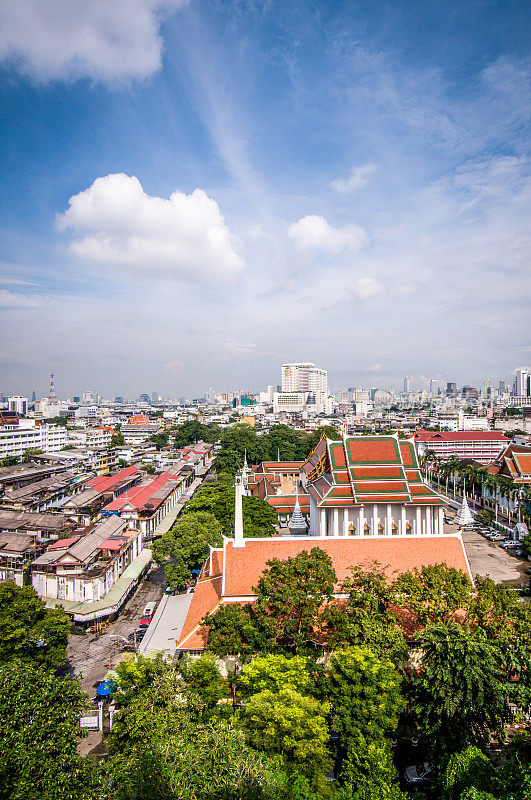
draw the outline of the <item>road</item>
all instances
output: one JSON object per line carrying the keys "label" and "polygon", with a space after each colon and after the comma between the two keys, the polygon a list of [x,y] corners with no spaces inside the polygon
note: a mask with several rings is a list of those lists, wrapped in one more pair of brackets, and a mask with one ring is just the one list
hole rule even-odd
{"label": "road", "polygon": [[116,621],[112,622],[101,634],[70,635],[68,643],[67,653],[71,674],[79,675],[82,688],[93,698],[96,682],[102,680],[109,668],[114,667],[123,656],[122,648],[123,640],[110,636],[121,636],[126,638],[132,632],[137,629],[143,609],[147,602],[160,600],[162,596],[162,587],[164,580],[163,566],[153,569],[139,585],[120,613]]}
{"label": "road", "polygon": [[[488,541],[478,533],[471,531],[462,531],[462,537],[473,576],[478,575],[485,576],[489,575],[496,583],[503,582],[513,586],[527,586],[529,582],[529,577],[524,570],[530,566],[530,562],[509,553],[500,547],[498,543]],[[456,530],[456,526],[449,526],[449,530]]]}

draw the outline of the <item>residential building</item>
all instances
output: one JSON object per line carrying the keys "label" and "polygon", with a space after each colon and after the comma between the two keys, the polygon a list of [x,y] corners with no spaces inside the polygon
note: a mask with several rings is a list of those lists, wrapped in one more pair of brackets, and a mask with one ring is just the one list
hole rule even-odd
{"label": "residential building", "polygon": [[529,398],[531,395],[531,374],[528,367],[520,367],[515,370],[514,395]]}
{"label": "residential building", "polygon": [[281,381],[282,392],[295,392],[328,393],[327,371],[317,368],[312,362],[296,362],[292,363],[287,363],[282,365]]}
{"label": "residential building", "polygon": [[531,441],[527,444],[517,444],[511,443],[500,452],[488,469],[489,473],[507,478],[515,483],[524,485],[531,486]]}
{"label": "residential building", "polygon": [[51,452],[57,452],[67,445],[67,434],[64,426],[41,424],[39,420],[29,419],[20,419],[14,424],[0,424],[0,459],[10,456],[21,457],[27,450],[36,449]]}
{"label": "residential building", "polygon": [[495,460],[501,450],[508,441],[501,431],[470,431],[440,432],[421,430],[415,432],[414,439],[418,455],[423,455],[429,450],[433,451],[437,457],[446,459],[454,456],[460,459],[472,459],[486,465]]}
{"label": "residential building", "polygon": [[141,532],[128,530],[127,522],[116,517],[112,517],[99,523],[87,532],[81,531],[75,532],[71,537],[59,540],[48,546],[47,551],[32,562],[31,569],[32,585],[40,597],[81,603],[90,603],[101,600],[116,582],[131,562],[139,555],[142,545]]}
{"label": "residential building", "polygon": [[130,527],[141,531],[144,537],[150,537],[160,522],[174,506],[185,490],[186,480],[185,475],[174,475],[167,471],[153,479],[147,479],[140,484],[126,491],[102,509],[103,516],[116,515],[127,521]]}
{"label": "residential building", "polygon": [[244,477],[246,491],[250,494],[266,501],[277,513],[280,526],[286,527],[290,518],[294,512],[297,501],[304,517],[308,522],[310,511],[310,497],[301,486],[301,477],[300,472],[304,462],[300,461],[286,462],[280,461],[276,462],[264,462],[253,471],[248,470]]}
{"label": "residential building", "polygon": [[112,437],[114,432],[112,427],[93,427],[87,428],[81,431],[71,429],[68,433],[68,443],[82,449],[94,449],[107,448],[110,446]]}

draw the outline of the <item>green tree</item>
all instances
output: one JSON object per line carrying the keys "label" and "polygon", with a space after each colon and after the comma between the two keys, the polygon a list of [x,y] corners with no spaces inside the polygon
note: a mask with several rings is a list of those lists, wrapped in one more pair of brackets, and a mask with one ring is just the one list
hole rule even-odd
{"label": "green tree", "polygon": [[111,756],[106,766],[105,796],[112,800],[139,800],[144,797],[153,800],[218,800],[270,800],[281,797],[287,782],[278,762],[246,746],[244,732],[214,718],[205,724],[190,713],[182,695],[182,678],[167,664],[164,673],[154,675],[148,690],[139,692],[132,702],[119,711],[108,740]]}
{"label": "green tree", "polygon": [[265,690],[277,692],[284,688],[291,688],[301,694],[312,695],[316,693],[316,664],[303,656],[287,657],[281,654],[256,655],[251,662],[244,665],[238,680],[238,686],[243,695],[250,696]]}
{"label": "green tree", "polygon": [[[233,535],[235,502],[234,495],[234,477],[226,473],[221,473],[214,484],[202,487],[196,492],[194,496],[186,505],[183,511],[183,517],[200,512],[205,512],[214,515],[222,527],[224,534],[229,536]],[[276,512],[262,499],[252,496],[245,496],[243,500],[243,513],[244,535],[249,538],[259,536],[269,536],[274,534],[277,521]]]}
{"label": "green tree", "polygon": [[160,433],[156,433],[149,437],[148,441],[153,442],[156,446],[157,452],[168,445],[168,432],[162,432]]}
{"label": "green tree", "polygon": [[206,653],[199,658],[185,657],[180,664],[180,672],[182,679],[182,692],[187,702],[188,707],[201,719],[206,720],[210,717],[220,701],[225,696],[226,687],[217,665],[215,656],[211,653]]}
{"label": "green tree", "polygon": [[54,674],[39,666],[14,661],[0,666],[0,799],[5,800],[65,800],[87,800],[98,797],[91,761],[78,756],[77,744],[81,734],[79,718],[86,705],[86,699],[76,681],[58,679]]}
{"label": "green tree", "polygon": [[71,625],[70,620],[61,608],[47,610],[44,603],[31,587],[19,587],[9,583],[0,583],[0,663],[5,663],[15,659],[53,669],[63,665],[66,659],[66,644]]}
{"label": "green tree", "polygon": [[507,715],[507,681],[499,645],[488,638],[482,629],[471,630],[451,622],[430,627],[420,637],[422,656],[420,674],[413,679],[410,694],[419,722],[420,727],[435,754],[451,753],[463,749],[467,740],[484,746],[491,731],[499,731],[503,720]]}
{"label": "green tree", "polygon": [[112,680],[113,698],[120,706],[128,705],[141,693],[149,689],[154,680],[155,676],[164,674],[167,668],[162,653],[156,653],[151,656],[144,656],[140,654],[121,660],[113,670],[114,676]]}
{"label": "green tree", "polygon": [[296,556],[285,560],[273,559],[267,562],[267,568],[262,575],[256,588],[258,597],[255,607],[255,613],[269,629],[271,637],[281,647],[296,651],[315,639],[319,633],[322,625],[321,607],[332,598],[336,580],[336,576],[330,557],[322,549],[315,547],[310,552],[304,551]]}
{"label": "green tree", "polygon": [[326,718],[330,705],[302,695],[291,688],[284,688],[279,691],[265,690],[253,695],[245,705],[242,721],[249,742],[257,751],[282,754],[287,763],[317,782],[330,766],[331,762],[327,744],[329,736]]}
{"label": "green tree", "polygon": [[395,596],[397,605],[405,604],[415,615],[420,623],[424,625],[430,622],[447,621],[459,610],[467,609],[472,599],[472,588],[469,578],[461,571],[443,564],[434,564],[402,573],[393,583],[392,590]]}
{"label": "green tree", "polygon": [[240,655],[243,659],[265,648],[266,635],[255,616],[252,605],[228,604],[218,609],[214,614],[207,615],[203,621],[208,628],[208,635],[207,646],[209,650],[221,657],[229,655]]}
{"label": "green tree", "polygon": [[398,721],[398,716],[404,705],[404,701],[401,692],[401,678],[392,661],[376,657],[368,647],[351,647],[334,654],[330,662],[327,684],[327,695],[332,705],[331,724],[333,729],[339,736],[340,749],[344,755],[363,740],[381,741],[385,734],[395,729]]}
{"label": "green tree", "polygon": [[38,455],[43,454],[43,450],[39,448],[29,448],[23,452],[22,459],[22,463],[27,463],[32,460],[34,456]]}
{"label": "green tree", "polygon": [[441,800],[459,800],[464,791],[471,788],[478,790],[487,791],[495,790],[497,784],[499,785],[494,768],[488,757],[481,752],[477,747],[469,746],[464,751],[453,754],[450,758],[441,778]]}
{"label": "green tree", "polygon": [[224,473],[234,476],[239,469],[241,469],[243,462],[238,452],[233,450],[221,450],[214,459],[212,465],[217,474]]}
{"label": "green tree", "polygon": [[378,740],[366,740],[361,738],[354,747],[350,748],[341,770],[340,777],[340,790],[334,794],[334,800],[407,800],[407,796],[401,791],[398,785],[398,776],[393,760],[389,742],[384,739]]}

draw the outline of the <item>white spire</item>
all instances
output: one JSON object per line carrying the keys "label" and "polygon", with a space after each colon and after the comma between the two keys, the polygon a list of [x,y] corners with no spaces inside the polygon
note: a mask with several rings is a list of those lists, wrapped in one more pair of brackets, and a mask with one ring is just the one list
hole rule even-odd
{"label": "white spire", "polygon": [[235,479],[235,510],[234,533],[233,547],[244,547],[245,545],[243,531],[243,506],[242,502],[243,494],[243,480],[241,474],[236,474]]}
{"label": "white spire", "polygon": [[243,469],[245,472],[248,468],[246,454],[246,448],[244,451],[244,458]]}
{"label": "white spire", "polygon": [[468,525],[474,522],[474,516],[469,507],[466,497],[464,495],[462,503],[454,520],[454,522],[460,526]]}
{"label": "white spire", "polygon": [[293,513],[288,523],[288,527],[292,535],[304,535],[307,531],[307,525],[301,511],[298,496],[298,485],[296,485],[296,501]]}

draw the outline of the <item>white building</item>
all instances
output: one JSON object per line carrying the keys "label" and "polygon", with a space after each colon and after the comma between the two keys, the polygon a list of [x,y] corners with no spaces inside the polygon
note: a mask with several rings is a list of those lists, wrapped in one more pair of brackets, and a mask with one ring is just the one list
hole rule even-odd
{"label": "white building", "polygon": [[8,410],[14,412],[18,414],[26,415],[28,408],[28,400],[26,397],[18,396],[8,397]]}
{"label": "white building", "polygon": [[0,459],[10,456],[21,457],[27,449],[38,449],[48,452],[57,452],[67,445],[67,436],[66,429],[62,426],[39,424],[35,419],[20,419],[18,425],[6,425],[0,426]]}
{"label": "white building", "polygon": [[328,394],[327,371],[317,368],[312,362],[294,362],[283,364],[282,367],[281,384],[282,392],[307,392]]}
{"label": "white building", "polygon": [[522,397],[530,397],[531,393],[531,374],[528,367],[518,367],[515,372],[514,395]]}

